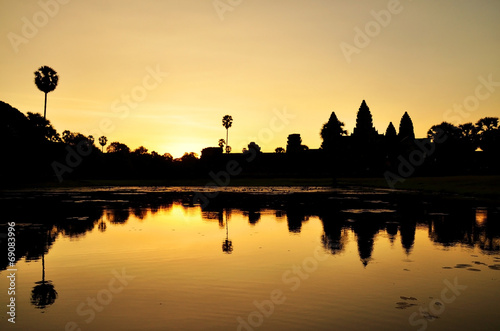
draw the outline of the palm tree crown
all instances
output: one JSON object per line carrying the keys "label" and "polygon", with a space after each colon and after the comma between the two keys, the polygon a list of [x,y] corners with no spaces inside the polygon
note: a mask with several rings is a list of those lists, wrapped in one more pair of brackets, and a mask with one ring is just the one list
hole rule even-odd
{"label": "palm tree crown", "polygon": [[227,129],[231,127],[232,125],[233,120],[231,115],[225,115],[222,120],[222,125]]}
{"label": "palm tree crown", "polygon": [[222,120],[222,124],[226,129],[227,133],[226,131],[226,153],[229,153],[231,150],[228,143],[228,130],[232,125],[233,120],[232,116],[228,115],[225,115]]}
{"label": "palm tree crown", "polygon": [[52,91],[56,88],[58,81],[58,76],[56,71],[51,68],[47,66],[41,66],[35,73],[35,83],[39,90],[45,93],[48,93]]}
{"label": "palm tree crown", "polygon": [[56,71],[51,68],[47,66],[41,66],[35,73],[35,84],[39,90],[45,93],[44,116],[46,119],[46,114],[47,94],[55,89],[57,85],[58,81],[58,76]]}
{"label": "palm tree crown", "polygon": [[107,138],[105,136],[101,136],[99,139],[99,143],[102,147],[102,151],[103,151],[103,147],[107,144]]}

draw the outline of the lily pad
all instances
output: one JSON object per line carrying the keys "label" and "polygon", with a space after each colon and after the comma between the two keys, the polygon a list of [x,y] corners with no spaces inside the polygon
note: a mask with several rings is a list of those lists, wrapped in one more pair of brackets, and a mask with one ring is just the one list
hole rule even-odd
{"label": "lily pad", "polygon": [[411,300],[413,301],[418,300],[414,297],[412,297],[400,296],[401,299],[406,300]]}
{"label": "lily pad", "polygon": [[396,305],[398,305],[394,308],[399,309],[406,309],[417,305],[415,303],[401,302],[396,302]]}
{"label": "lily pad", "polygon": [[458,264],[453,268],[465,268],[472,267],[472,265],[468,264]]}

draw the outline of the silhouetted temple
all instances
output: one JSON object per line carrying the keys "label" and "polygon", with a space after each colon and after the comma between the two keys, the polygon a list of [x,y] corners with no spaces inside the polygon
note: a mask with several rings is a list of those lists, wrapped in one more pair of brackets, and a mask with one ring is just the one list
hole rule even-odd
{"label": "silhouetted temple", "polygon": [[[392,122],[388,124],[385,134],[379,134],[373,124],[372,114],[365,100],[363,100],[357,113],[356,124],[350,136],[344,128],[344,123],[339,120],[333,111],[328,121],[324,124],[320,132],[323,141],[319,149],[308,148],[303,142],[299,133],[292,133],[287,138],[286,153],[264,153],[246,150],[242,153],[223,155],[221,149],[217,153],[214,147],[202,150],[201,160],[204,165],[218,171],[230,160],[234,160],[241,166],[243,175],[294,176],[322,177],[327,176],[337,177],[344,176],[388,176],[394,180],[412,175],[428,175],[441,174],[444,170],[451,174],[493,172],[498,171],[498,157],[491,157],[486,163],[484,153],[476,151],[480,136],[475,140],[475,144],[467,150],[457,149],[463,146],[463,140],[460,134],[451,131],[460,128],[446,123],[433,126],[426,138],[415,138],[413,123],[409,114],[405,111],[400,120],[398,133]],[[438,139],[439,133],[444,131],[445,138],[456,141],[443,143]]]}

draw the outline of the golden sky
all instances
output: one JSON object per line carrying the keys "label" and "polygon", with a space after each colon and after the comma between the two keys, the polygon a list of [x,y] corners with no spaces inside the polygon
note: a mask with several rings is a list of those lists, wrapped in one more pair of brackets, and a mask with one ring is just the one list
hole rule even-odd
{"label": "golden sky", "polygon": [[351,133],[360,103],[364,98],[371,110],[376,129],[382,134],[391,120],[397,128],[405,110],[411,115],[417,137],[423,137],[431,126],[445,120],[458,124],[500,114],[500,0],[396,0],[384,1],[298,0],[124,0],[120,1],[76,0],[1,0],[0,5],[1,50],[0,55],[0,99],[24,112],[43,112],[43,95],[33,83],[34,71],[42,65],[50,66],[59,73],[59,86],[48,95],[47,117],[59,132],[67,129],[85,134],[106,135],[110,141],[121,141],[133,149],[142,145],[161,154],[168,152],[177,158],[185,152],[200,152],[202,148],[217,145],[218,139],[226,137],[220,120],[225,114],[231,114],[235,122],[229,132],[229,144],[237,152],[254,140],[268,153],[279,146],[286,147],[287,134],[300,132],[304,144],[317,149],[321,142],[318,132],[333,110]]}

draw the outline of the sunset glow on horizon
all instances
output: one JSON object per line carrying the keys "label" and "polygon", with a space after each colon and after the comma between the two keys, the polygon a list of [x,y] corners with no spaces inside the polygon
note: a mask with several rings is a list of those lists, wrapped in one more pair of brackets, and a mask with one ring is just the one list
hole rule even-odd
{"label": "sunset glow on horizon", "polygon": [[492,0],[469,1],[391,0],[348,2],[333,0],[252,0],[116,1],[8,0],[0,3],[1,39],[1,60],[0,99],[23,112],[43,113],[43,95],[34,84],[34,71],[45,64],[58,72],[59,80],[57,88],[48,94],[47,117],[59,133],[65,130],[107,137],[109,142],[119,141],[134,149],[141,145],[160,154],[167,153],[179,158],[185,152],[200,153],[203,148],[217,146],[218,140],[226,137],[226,130],[222,125],[222,117],[228,113],[235,120],[229,131],[229,144],[234,152],[239,152],[253,140],[266,152],[273,152],[276,147],[286,148],[287,135],[300,132],[304,145],[318,149],[321,143],[320,130],[333,110],[350,135],[353,131],[359,106],[364,99],[372,112],[374,127],[383,134],[391,121],[398,130],[400,119],[406,110],[412,118],[416,137],[424,137],[431,126],[446,121],[456,125],[500,115],[500,2]]}

